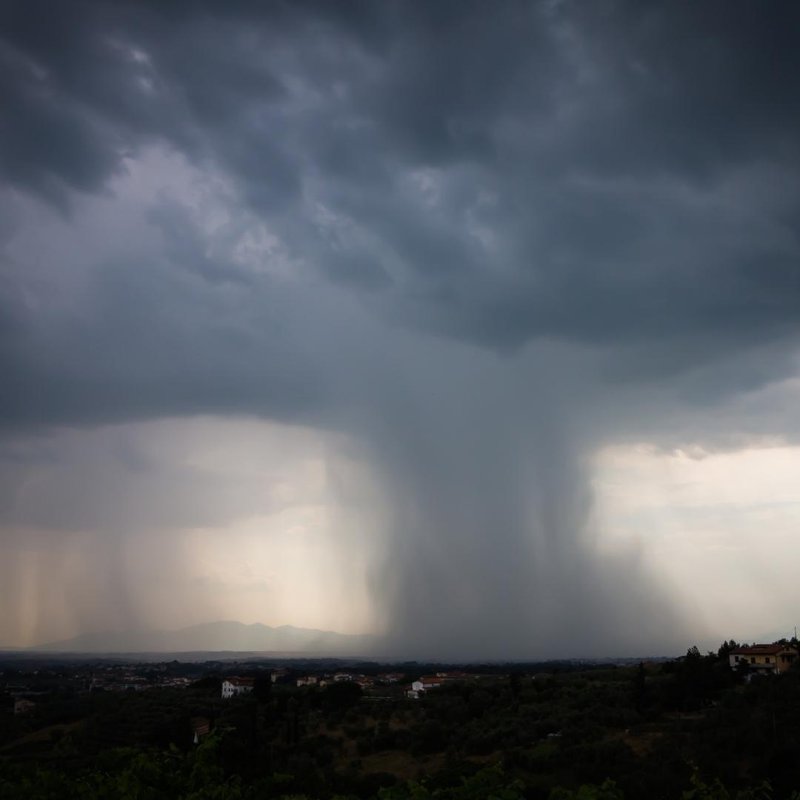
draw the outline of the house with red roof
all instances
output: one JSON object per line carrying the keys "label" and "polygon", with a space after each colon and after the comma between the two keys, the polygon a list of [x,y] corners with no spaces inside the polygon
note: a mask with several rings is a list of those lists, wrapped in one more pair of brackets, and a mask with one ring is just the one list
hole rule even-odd
{"label": "house with red roof", "polygon": [[729,661],[731,668],[736,669],[745,668],[753,672],[778,674],[787,671],[798,657],[797,649],[785,644],[775,643],[777,644],[757,644],[749,646],[741,646],[731,651],[729,655]]}

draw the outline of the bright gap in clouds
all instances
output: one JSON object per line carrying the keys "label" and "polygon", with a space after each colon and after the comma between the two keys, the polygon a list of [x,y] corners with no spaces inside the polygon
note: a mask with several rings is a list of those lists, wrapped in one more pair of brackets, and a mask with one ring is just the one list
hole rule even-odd
{"label": "bright gap in clouds", "polygon": [[665,452],[647,444],[606,446],[595,459],[595,520],[601,549],[636,548],[647,567],[667,583],[676,602],[683,605],[694,625],[692,633],[700,643],[710,647],[731,636],[739,640],[768,639],[790,635],[798,621],[796,610],[799,597],[796,566],[800,561],[800,484],[800,446],[773,445],[716,453],[680,450]]}
{"label": "bright gap in clouds", "polygon": [[16,457],[2,467],[8,492],[4,525],[8,544],[0,569],[0,604],[7,612],[0,621],[0,644],[26,646],[91,631],[168,628],[221,619],[312,627],[357,634],[374,629],[375,617],[367,592],[368,568],[378,541],[375,533],[376,495],[356,448],[344,436],[250,419],[197,418],[56,431],[45,436],[18,439],[14,446]]}

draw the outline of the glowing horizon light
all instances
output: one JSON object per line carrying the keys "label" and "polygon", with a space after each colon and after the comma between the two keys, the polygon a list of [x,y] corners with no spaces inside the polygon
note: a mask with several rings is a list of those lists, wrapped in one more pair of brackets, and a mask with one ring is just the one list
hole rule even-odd
{"label": "glowing horizon light", "polygon": [[713,643],[717,638],[766,638],[790,634],[796,621],[793,614],[798,592],[794,566],[800,558],[800,542],[795,534],[800,526],[800,486],[795,479],[800,472],[800,446],[765,444],[728,452],[709,452],[699,447],[665,452],[653,445],[640,443],[604,447],[596,456],[593,486],[595,493],[594,523],[601,549],[635,548],[641,561],[669,587],[670,595],[695,618],[699,634],[705,633]]}

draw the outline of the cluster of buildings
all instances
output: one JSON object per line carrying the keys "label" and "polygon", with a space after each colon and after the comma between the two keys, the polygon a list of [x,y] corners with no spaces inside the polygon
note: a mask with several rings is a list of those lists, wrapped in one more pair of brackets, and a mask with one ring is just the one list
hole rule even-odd
{"label": "cluster of buildings", "polygon": [[296,679],[296,686],[318,686],[323,687],[331,683],[346,682],[356,683],[364,690],[370,689],[376,686],[396,684],[402,680],[404,676],[402,673],[382,673],[375,676],[345,672],[339,672],[320,676],[315,675],[301,676]]}
{"label": "cluster of buildings", "polygon": [[[297,687],[324,687],[332,683],[351,682],[366,690],[400,683],[406,677],[403,673],[389,672],[371,676],[347,672],[318,675],[310,674],[294,678],[294,682]],[[462,681],[478,677],[459,671],[448,671],[423,676],[403,688],[405,696],[412,699],[417,699],[427,691],[455,681]],[[252,692],[255,686],[255,679],[251,677],[229,676],[222,681],[221,696],[223,700]],[[275,670],[271,676],[272,683],[281,681],[287,676],[278,674]]]}
{"label": "cluster of buildings", "polygon": [[118,692],[141,691],[156,688],[187,688],[193,681],[186,677],[166,676],[153,679],[131,672],[126,674],[116,675],[97,675],[92,677],[89,686],[90,691],[105,691]]}
{"label": "cluster of buildings", "polygon": [[8,708],[13,700],[13,713],[21,715],[33,713],[37,703],[56,693],[83,694],[94,692],[135,692],[162,688],[185,689],[204,674],[202,668],[171,662],[153,664],[140,662],[128,663],[75,662],[70,664],[46,665],[32,669],[20,669],[14,664],[9,665],[9,670],[0,669],[0,705]]}
{"label": "cluster of buildings", "polygon": [[[277,669],[272,671],[270,677],[271,683],[282,683],[293,682],[296,687],[324,687],[332,683],[350,682],[359,685],[364,691],[378,686],[384,686],[399,683],[405,677],[403,673],[391,672],[383,673],[373,676],[343,671],[332,673],[310,674],[295,676],[287,669]],[[229,676],[222,681],[221,698],[226,699],[251,692],[255,685],[255,679],[251,677]]]}

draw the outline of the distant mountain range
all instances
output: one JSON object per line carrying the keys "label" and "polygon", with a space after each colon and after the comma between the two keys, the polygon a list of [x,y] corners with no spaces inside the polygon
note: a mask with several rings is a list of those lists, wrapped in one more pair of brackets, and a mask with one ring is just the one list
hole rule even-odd
{"label": "distant mountain range", "polygon": [[260,652],[306,654],[318,656],[366,655],[374,648],[374,639],[370,636],[349,635],[326,631],[287,626],[272,627],[258,623],[248,624],[232,621],[218,621],[199,624],[175,630],[142,630],[124,633],[111,632],[83,634],[70,639],[41,644],[29,650],[41,652],[120,653],[243,652],[251,653]]}

